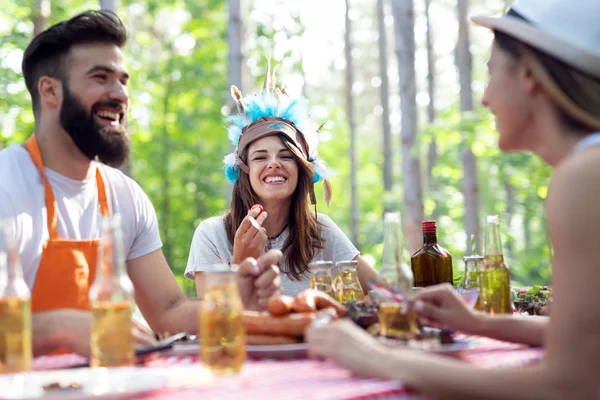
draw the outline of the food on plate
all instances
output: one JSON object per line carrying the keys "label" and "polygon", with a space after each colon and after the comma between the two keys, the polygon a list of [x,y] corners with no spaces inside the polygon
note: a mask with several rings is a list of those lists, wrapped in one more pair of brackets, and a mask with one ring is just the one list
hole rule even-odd
{"label": "food on plate", "polygon": [[267,344],[287,344],[296,343],[303,340],[304,333],[311,323],[317,319],[321,322],[327,322],[332,319],[336,319],[344,315],[346,308],[327,294],[314,290],[309,289],[300,293],[294,298],[284,295],[274,296],[268,300],[267,311],[263,312],[251,311],[244,311],[243,315],[247,336],[247,343],[256,345]]}
{"label": "food on plate", "polygon": [[283,316],[289,314],[292,310],[292,306],[294,299],[293,297],[284,295],[278,296],[272,296],[268,301],[267,306],[267,310],[271,315],[276,316]]}
{"label": "food on plate", "polygon": [[517,311],[531,315],[549,315],[550,311],[551,295],[551,290],[549,286],[543,286],[535,285],[531,287],[522,287],[513,291],[513,295],[514,305]]}
{"label": "food on plate", "polygon": [[293,344],[298,343],[297,338],[283,335],[276,335],[254,334],[247,334],[246,339],[246,343],[249,345],[280,345]]}
{"label": "food on plate", "polygon": [[292,313],[288,315],[276,317],[267,312],[248,311],[244,311],[243,316],[247,334],[260,334],[283,335],[297,337],[303,335],[304,331],[316,317],[316,313]]}
{"label": "food on plate", "polygon": [[336,311],[339,318],[344,315],[346,311],[346,307],[330,296],[323,292],[312,289],[307,289],[297,294],[292,304],[293,311],[298,312],[312,312],[330,307],[333,307]]}
{"label": "food on plate", "polygon": [[372,325],[378,323],[378,307],[373,303],[365,301],[356,301],[348,305],[347,310],[344,316],[351,319],[355,323],[365,329],[367,329]]}
{"label": "food on plate", "polygon": [[57,382],[53,382],[43,385],[42,388],[45,392],[76,390],[81,389],[81,385],[79,383],[73,382],[61,382],[55,381]]}

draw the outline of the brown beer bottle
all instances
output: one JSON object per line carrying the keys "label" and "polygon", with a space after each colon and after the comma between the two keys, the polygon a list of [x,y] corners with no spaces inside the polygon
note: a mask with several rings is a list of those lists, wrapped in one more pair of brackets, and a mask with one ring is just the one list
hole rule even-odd
{"label": "brown beer bottle", "polygon": [[453,284],[452,258],[449,252],[437,243],[436,225],[436,221],[423,221],[422,226],[424,242],[423,247],[414,254],[411,258],[411,267],[414,277],[414,283],[416,287],[424,287],[446,282]]}

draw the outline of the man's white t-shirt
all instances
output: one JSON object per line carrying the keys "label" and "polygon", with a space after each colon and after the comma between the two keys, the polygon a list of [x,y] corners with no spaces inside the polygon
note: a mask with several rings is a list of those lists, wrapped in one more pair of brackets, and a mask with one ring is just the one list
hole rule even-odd
{"label": "man's white t-shirt", "polygon": [[[208,272],[217,269],[219,265],[229,264],[233,254],[233,247],[228,238],[224,222],[224,215],[205,219],[197,228],[193,237],[185,275],[189,279],[194,280],[195,272]],[[335,262],[352,260],[360,253],[339,227],[327,216],[327,215],[318,214],[316,219],[324,225],[319,226],[321,236],[324,240],[324,247],[315,254],[312,261],[331,261]],[[309,287],[310,275],[310,270],[308,276],[303,277],[300,281],[293,280],[285,274],[281,275],[283,292],[292,296]],[[289,234],[287,227],[281,235],[270,243],[270,248],[281,250]],[[287,261],[287,250],[280,264],[284,266]]]}
{"label": "man's white t-shirt", "polygon": [[[23,145],[14,145],[0,152],[0,219],[6,219],[15,237],[23,269],[24,278],[29,288],[33,289],[44,243],[49,239],[44,186],[42,177]],[[98,163],[105,184],[111,214],[121,214],[124,251],[127,261],[150,253],[162,247],[155,210],[149,199],[138,184],[117,169]],[[101,217],[97,193],[96,176],[82,181],[69,178],[45,167],[45,173],[52,188],[57,205],[58,219],[58,236],[63,239],[81,240],[98,239],[101,233]]]}

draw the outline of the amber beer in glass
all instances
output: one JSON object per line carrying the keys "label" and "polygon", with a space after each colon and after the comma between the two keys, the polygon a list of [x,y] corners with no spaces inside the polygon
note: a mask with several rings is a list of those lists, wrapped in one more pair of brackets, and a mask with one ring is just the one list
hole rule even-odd
{"label": "amber beer in glass", "polygon": [[334,298],[336,298],[333,281],[332,272],[333,266],[333,262],[329,261],[317,261],[309,263],[309,269],[311,273],[310,286],[309,284],[310,289],[318,290],[323,292]]}
{"label": "amber beer in glass", "polygon": [[411,267],[414,278],[415,287],[425,287],[447,282],[453,285],[453,280],[452,257],[448,251],[438,244],[436,221],[422,221],[423,243],[423,247],[416,252],[411,258]]}
{"label": "amber beer in glass", "polygon": [[413,278],[412,272],[403,258],[403,246],[401,236],[401,230],[400,213],[394,212],[387,212],[384,217],[384,247],[382,267],[379,276],[382,281],[404,297],[406,301],[401,304],[390,300],[384,300],[380,302],[378,315],[381,335],[402,339],[409,339],[415,336],[419,331],[415,314],[411,300],[412,296]]}
{"label": "amber beer in glass", "polygon": [[238,373],[242,368],[246,358],[246,336],[243,315],[243,306],[235,276],[235,271],[224,265],[219,270],[205,273],[205,295],[199,309],[199,315],[200,357],[207,368],[216,373]]}
{"label": "amber beer in glass", "polygon": [[134,301],[134,289],[126,269],[122,238],[121,221],[119,216],[103,217],[101,243],[98,256],[95,280],[89,291],[92,317],[90,367],[105,367],[130,366],[134,364],[134,344],[132,330],[132,312]]}
{"label": "amber beer in glass", "polygon": [[359,300],[364,300],[364,293],[357,276],[357,261],[351,260],[353,261],[344,261],[335,263],[336,269],[336,277],[335,284],[337,296],[337,300],[342,304],[349,303]]}
{"label": "amber beer in glass", "polygon": [[501,241],[498,215],[486,216],[486,224],[485,251],[483,264],[481,268],[480,281],[481,288],[480,293],[480,301],[484,311],[490,314],[512,314],[512,304],[510,286],[510,272],[504,260]]}
{"label": "amber beer in glass", "polygon": [[15,243],[7,222],[0,220],[0,373],[16,373],[30,370],[32,362],[32,340],[31,321],[30,292],[22,276],[22,269]]}

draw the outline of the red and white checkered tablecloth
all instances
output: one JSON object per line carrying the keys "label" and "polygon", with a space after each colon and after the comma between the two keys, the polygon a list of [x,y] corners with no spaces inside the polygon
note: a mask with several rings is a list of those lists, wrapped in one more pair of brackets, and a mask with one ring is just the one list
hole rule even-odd
{"label": "red and white checkered tablecloth", "polygon": [[[139,398],[148,400],[187,399],[196,399],[200,396],[204,399],[248,399],[275,398],[288,400],[331,399],[425,399],[411,392],[399,382],[386,380],[360,378],[355,376],[349,371],[332,363],[309,360],[248,360],[240,374],[220,376],[207,382],[194,383],[193,381],[177,387],[170,387],[154,391]],[[474,344],[470,349],[459,351],[453,355],[459,359],[484,367],[498,367],[521,366],[540,361],[544,353],[542,349],[527,347],[523,345],[499,341],[493,339],[457,334],[457,339],[466,340]],[[68,354],[67,355],[47,356],[36,358],[34,362],[34,370],[63,368],[86,360],[78,355]],[[145,366],[149,368],[172,368],[199,365],[198,356],[161,356],[146,362]]]}

